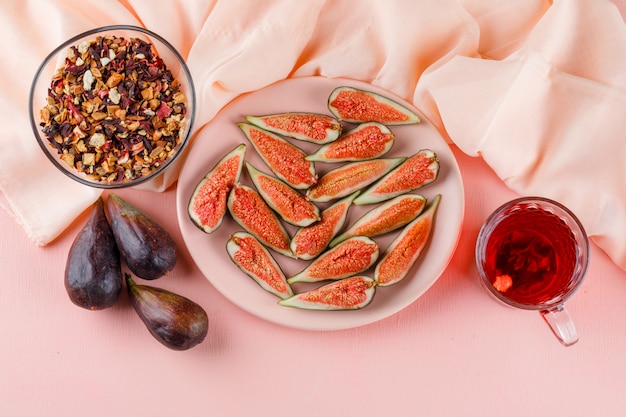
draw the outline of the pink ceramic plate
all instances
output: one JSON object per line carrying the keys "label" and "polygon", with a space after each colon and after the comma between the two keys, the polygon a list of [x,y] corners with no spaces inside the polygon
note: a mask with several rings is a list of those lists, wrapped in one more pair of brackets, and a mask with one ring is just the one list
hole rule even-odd
{"label": "pink ceramic plate", "polygon": [[[446,267],[456,247],[464,213],[464,197],[462,180],[457,163],[447,144],[436,129],[423,116],[421,124],[390,127],[397,137],[394,146],[386,156],[409,156],[426,147],[437,153],[441,166],[438,180],[417,191],[430,200],[439,192],[443,196],[436,215],[434,232],[428,245],[411,271],[399,284],[378,288],[372,303],[363,309],[351,311],[308,311],[277,305],[278,298],[266,292],[232,263],[225,250],[226,242],[232,233],[241,229],[228,215],[219,229],[210,235],[204,233],[191,222],[187,214],[189,198],[196,185],[221,157],[240,143],[247,143],[246,159],[258,169],[270,172],[237,126],[237,122],[245,121],[245,115],[260,115],[273,113],[303,111],[329,114],[326,104],[328,96],[335,87],[345,85],[377,92],[394,99],[421,114],[412,105],[390,93],[374,86],[353,80],[318,77],[305,77],[285,80],[239,98],[228,105],[206,126],[197,135],[190,149],[179,179],[177,193],[177,208],[181,232],[188,250],[201,271],[216,289],[237,306],[263,319],[289,327],[314,330],[330,330],[345,329],[367,324],[387,317],[401,310],[417,299],[434,284]],[[306,266],[306,261],[294,260],[272,252],[287,276],[294,275]],[[351,206],[348,222],[353,221],[374,206]],[[375,238],[383,251],[396,233]],[[301,283],[293,286],[295,293],[314,288],[320,284]],[[313,152],[318,146],[306,142],[292,141],[306,152]],[[317,163],[316,170],[320,175],[337,165]],[[245,168],[241,181],[250,184]],[[292,235],[296,228],[288,227]],[[345,125],[344,131],[354,126]]]}

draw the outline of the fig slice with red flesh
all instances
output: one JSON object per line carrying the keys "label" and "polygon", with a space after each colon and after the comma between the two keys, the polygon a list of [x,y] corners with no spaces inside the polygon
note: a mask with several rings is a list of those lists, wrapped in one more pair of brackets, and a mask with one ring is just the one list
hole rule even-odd
{"label": "fig slice with red flesh", "polygon": [[233,186],[239,181],[244,161],[246,148],[246,144],[241,144],[221,158],[216,164],[199,182],[192,193],[188,206],[188,214],[193,224],[206,233],[212,233],[220,226],[227,210],[227,198]]}
{"label": "fig slice with red flesh", "polygon": [[238,183],[232,189],[227,202],[228,208],[231,215],[236,222],[248,232],[253,235],[269,248],[288,257],[293,257],[289,248],[290,238],[285,228],[276,215],[263,199],[257,191],[246,185]]}
{"label": "fig slice with red flesh", "polygon": [[271,132],[295,139],[318,144],[323,144],[334,141],[340,136],[342,129],[340,122],[335,118],[331,116],[323,114],[304,112],[287,112],[258,116],[246,116],[246,120],[250,123],[256,126]]}
{"label": "fig slice with red flesh", "polygon": [[276,176],[294,188],[299,189],[307,189],[317,182],[317,177],[313,162],[306,160],[307,154],[297,147],[278,135],[247,123],[238,123],[239,128],[242,130],[261,158]]}
{"label": "fig slice with red flesh", "polygon": [[227,252],[234,264],[238,266],[244,273],[250,277],[266,291],[277,296],[282,299],[288,298],[293,295],[293,291],[288,283],[284,274],[278,264],[265,247],[258,239],[248,232],[239,231],[234,233],[228,241],[226,246]]}
{"label": "fig slice with red flesh", "polygon": [[375,294],[376,288],[376,283],[374,279],[366,276],[359,275],[332,282],[315,289],[305,292],[296,294],[293,296],[283,300],[279,300],[277,303],[283,306],[312,310],[324,310],[328,311],[337,310],[354,310],[363,308],[370,304]]}
{"label": "fig slice with red flesh", "polygon": [[396,101],[382,95],[376,93],[347,86],[340,86],[333,90],[330,95],[328,101],[328,108],[332,114],[340,120],[353,123],[376,122],[388,125],[413,124],[420,123],[420,118],[416,113]]}
{"label": "fig slice with red flesh", "polygon": [[299,273],[287,279],[290,284],[297,282],[316,282],[326,280],[336,280],[356,275],[370,268],[377,261],[379,254],[379,247],[377,243],[368,237],[360,236],[356,236],[342,242],[333,248],[321,254],[318,258],[314,260],[303,270]]}
{"label": "fig slice with red flesh", "polygon": [[319,221],[309,226],[300,228],[295,233],[290,244],[290,248],[296,258],[304,260],[310,260],[315,258],[325,250],[329,243],[345,224],[348,212],[352,202],[359,192],[358,191],[350,195],[339,200],[321,212]]}
{"label": "fig slice with red flesh", "polygon": [[426,197],[416,194],[406,194],[394,198],[370,210],[353,223],[351,227],[331,241],[330,246],[332,247],[349,238],[356,236],[360,236],[375,237],[398,229],[406,225],[416,218],[424,209],[426,205]]}
{"label": "fig slice with red flesh", "polygon": [[347,132],[338,139],[321,147],[314,153],[305,158],[310,161],[319,161],[328,163],[358,161],[373,159],[384,155],[393,147],[395,136],[391,130],[385,125],[375,122],[364,123]]}
{"label": "fig slice with red flesh", "polygon": [[307,226],[319,220],[320,216],[319,208],[302,194],[281,180],[258,170],[249,163],[246,163],[247,170],[253,183],[259,193],[270,207],[286,222],[293,225],[302,227]]}
{"label": "fig slice with red flesh", "polygon": [[363,161],[352,162],[330,171],[323,175],[316,184],[307,190],[307,196],[311,201],[318,202],[325,202],[344,197],[371,184],[379,179],[407,159],[403,157],[396,158],[385,158]]}
{"label": "fig slice with red flesh", "polygon": [[372,204],[387,200],[420,188],[436,180],[440,167],[439,161],[437,155],[431,150],[427,149],[423,149],[408,158],[400,165],[374,183],[371,187],[364,191],[355,199],[354,204],[359,205]]}
{"label": "fig slice with red flesh", "polygon": [[435,215],[441,198],[439,193],[429,204],[425,210],[417,218],[407,225],[391,244],[387,247],[375,269],[374,278],[379,286],[389,286],[397,283],[402,280],[413,266],[423,251],[432,233]]}

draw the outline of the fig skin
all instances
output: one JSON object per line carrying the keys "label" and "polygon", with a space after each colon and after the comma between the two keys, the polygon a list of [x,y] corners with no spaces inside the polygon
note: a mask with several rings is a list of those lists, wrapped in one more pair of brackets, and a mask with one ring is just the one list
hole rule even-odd
{"label": "fig skin", "polygon": [[239,181],[243,168],[246,151],[246,144],[240,144],[221,158],[215,165],[197,184],[190,198],[187,209],[189,218],[196,227],[208,234],[212,233],[220,227],[227,211],[227,201],[228,195],[233,186]]}
{"label": "fig skin", "polygon": [[246,119],[249,123],[271,132],[298,140],[319,144],[323,144],[331,142],[335,140],[340,136],[342,129],[340,121],[333,117],[324,114],[301,112],[288,112],[257,116],[247,115]]}
{"label": "fig skin", "polygon": [[386,126],[376,122],[369,122],[361,124],[347,132],[336,140],[321,147],[315,152],[307,156],[306,160],[332,163],[362,161],[381,157],[389,152],[393,146],[395,141],[395,134]]}
{"label": "fig skin", "polygon": [[[407,159],[404,157],[396,157],[394,158],[382,158],[353,162],[342,165],[327,172],[320,178],[316,184],[307,190],[306,195],[308,199],[314,202],[328,202],[351,194],[375,182],[402,163]],[[353,201],[357,201],[358,197]]]}
{"label": "fig skin", "polygon": [[113,306],[120,297],[122,286],[122,274],[119,253],[112,231],[106,218],[103,201],[100,197],[94,204],[88,221],[75,238],[69,251],[64,276],[64,282],[66,290],[71,301],[78,306],[90,310],[101,310]]}
{"label": "fig skin", "polygon": [[416,124],[421,122],[420,117],[414,112],[403,105],[385,96],[376,93],[347,86],[339,86],[333,90],[329,96],[327,104],[329,111],[337,118],[346,122],[353,123],[357,123],[378,122],[387,125],[393,125]]}
{"label": "fig skin", "polygon": [[386,202],[371,209],[358,219],[345,231],[330,242],[328,246],[332,247],[349,238],[355,236],[363,236],[374,237],[394,231],[404,226],[413,220],[422,213],[426,206],[426,198],[418,194],[406,194],[394,198]]}
{"label": "fig skin", "polygon": [[354,205],[359,205],[376,204],[421,188],[433,182],[437,179],[440,168],[440,164],[439,159],[436,153],[429,149],[423,149],[409,157],[401,164],[376,181],[373,185],[359,195],[354,201]]}
{"label": "fig skin", "polygon": [[373,278],[362,275],[342,279],[305,292],[295,294],[294,296],[278,301],[278,305],[308,310],[338,311],[339,310],[359,310],[369,305],[375,296],[377,284]]}
{"label": "fig skin", "polygon": [[379,256],[379,247],[378,243],[368,237],[362,236],[354,236],[342,242],[333,248],[326,251],[313,261],[303,270],[299,273],[287,279],[288,284],[292,284],[298,282],[317,282],[325,280],[338,280],[361,273],[374,265]]}
{"label": "fig skin", "polygon": [[441,198],[441,194],[437,194],[430,203],[420,215],[405,227],[386,249],[375,267],[374,276],[378,286],[383,287],[389,286],[399,282],[406,276],[422,253],[428,243],[434,227],[434,220]]}
{"label": "fig skin", "polygon": [[279,135],[265,130],[248,123],[241,122],[236,125],[240,128],[259,156],[273,173],[280,179],[296,189],[308,189],[317,182],[317,176],[314,163],[306,160],[307,154],[301,149]]}
{"label": "fig skin", "polygon": [[190,349],[203,341],[208,333],[208,317],[206,312],[201,306],[187,298],[164,289],[135,283],[130,274],[126,273],[125,276],[128,293],[132,306],[151,334],[163,345],[173,350],[181,351]]}
{"label": "fig skin", "polygon": [[170,234],[160,225],[143,212],[131,205],[116,194],[112,194],[108,196],[107,209],[112,231],[121,256],[130,270],[138,277],[148,280],[152,280],[162,277],[171,271],[175,267],[177,247]]}
{"label": "fig skin", "polygon": [[310,225],[320,220],[320,215],[319,208],[302,194],[297,191],[286,183],[278,178],[265,173],[257,169],[249,163],[246,163],[247,171],[258,192],[265,201],[281,219],[288,223],[296,226],[303,227]]}
{"label": "fig skin", "polygon": [[311,225],[300,228],[296,231],[290,243],[290,248],[295,258],[306,260],[312,260],[322,253],[344,225],[346,221],[348,212],[353,200],[361,191],[356,192],[336,202],[324,210],[320,214],[320,221]]}
{"label": "fig skin", "polygon": [[275,260],[267,249],[258,239],[248,232],[239,231],[232,234],[226,246],[227,253],[235,265],[243,272],[251,278],[266,291],[282,299],[287,298],[293,295],[293,291],[289,284],[280,266]]}
{"label": "fig skin", "polygon": [[234,186],[228,198],[228,209],[233,219],[238,224],[246,231],[253,235],[265,246],[287,257],[293,257],[290,247],[290,238],[287,231],[276,214],[257,191],[257,190],[244,184],[239,183]]}

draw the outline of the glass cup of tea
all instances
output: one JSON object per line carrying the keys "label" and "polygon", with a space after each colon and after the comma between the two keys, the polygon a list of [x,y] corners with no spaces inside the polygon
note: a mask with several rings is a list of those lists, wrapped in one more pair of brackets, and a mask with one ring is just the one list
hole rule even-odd
{"label": "glass cup of tea", "polygon": [[574,294],[582,282],[588,266],[589,251],[587,235],[581,223],[571,211],[558,202],[542,197],[522,197],[503,204],[487,218],[478,235],[475,253],[477,267],[483,286],[498,300],[510,306],[522,309],[539,311],[555,335],[563,345],[570,346],[578,341],[578,333],[563,303]]}

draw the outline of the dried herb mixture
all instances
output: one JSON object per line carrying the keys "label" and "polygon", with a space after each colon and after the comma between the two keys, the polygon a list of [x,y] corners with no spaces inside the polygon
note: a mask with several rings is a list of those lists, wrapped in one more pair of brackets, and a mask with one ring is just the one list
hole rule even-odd
{"label": "dried herb mixture", "polygon": [[97,182],[118,183],[140,178],[151,174],[176,152],[179,145],[187,111],[186,98],[178,81],[160,58],[152,44],[141,39],[112,36],[99,36],[91,41],[86,41],[69,48],[63,66],[58,69],[53,77],[48,91],[47,104],[40,110],[41,126],[51,146],[56,148],[61,159],[70,166]]}

